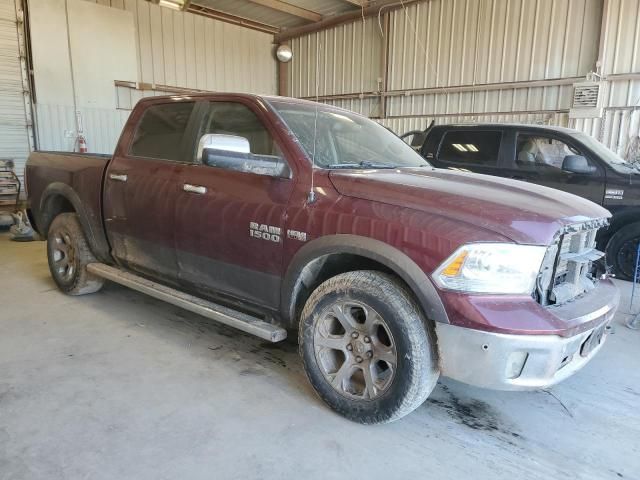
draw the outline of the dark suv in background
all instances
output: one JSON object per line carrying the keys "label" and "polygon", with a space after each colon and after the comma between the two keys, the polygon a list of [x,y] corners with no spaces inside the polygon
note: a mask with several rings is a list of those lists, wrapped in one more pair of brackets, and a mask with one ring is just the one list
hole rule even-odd
{"label": "dark suv in background", "polygon": [[572,129],[558,127],[510,124],[457,124],[432,126],[428,130],[408,132],[401,136],[406,140],[410,138],[411,145],[434,166],[447,169],[468,171],[520,180],[557,189],[583,197],[607,208],[613,215],[610,227],[602,230],[598,238],[598,248],[607,252],[608,261],[617,277],[629,280],[633,277],[637,247],[640,240],[640,171],[636,165],[627,162],[589,135]]}

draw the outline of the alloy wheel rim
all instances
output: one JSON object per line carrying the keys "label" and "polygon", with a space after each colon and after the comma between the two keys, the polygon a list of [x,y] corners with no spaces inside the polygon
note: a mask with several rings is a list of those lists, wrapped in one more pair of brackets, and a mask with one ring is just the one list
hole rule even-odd
{"label": "alloy wheel rim", "polygon": [[395,342],[388,326],[382,317],[370,306],[358,301],[344,300],[333,304],[324,311],[316,323],[314,331],[314,348],[316,361],[327,382],[339,393],[347,398],[368,401],[376,399],[385,393],[392,384],[397,368],[397,351]]}
{"label": "alloy wheel rim", "polygon": [[69,234],[65,232],[56,232],[52,235],[54,240],[52,249],[53,259],[53,267],[60,278],[65,281],[71,280],[76,271],[76,259],[75,250]]}

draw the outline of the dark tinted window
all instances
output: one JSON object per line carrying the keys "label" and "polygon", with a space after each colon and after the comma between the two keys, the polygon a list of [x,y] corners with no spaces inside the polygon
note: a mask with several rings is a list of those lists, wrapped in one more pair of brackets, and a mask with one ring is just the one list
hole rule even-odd
{"label": "dark tinted window", "polygon": [[[519,134],[517,138],[516,151],[516,168],[523,170],[547,171],[553,169],[558,170],[562,170],[563,160],[568,156],[583,155],[583,153],[561,140],[556,138],[524,134]],[[591,162],[587,160],[588,164],[593,166]]]}
{"label": "dark tinted window", "polygon": [[[196,162],[201,162],[209,166],[248,173],[280,177],[288,177],[290,172],[276,143],[271,135],[257,115],[248,107],[240,103],[232,102],[211,102],[200,129],[198,145],[196,151]],[[244,145],[248,144],[249,152],[244,151],[245,147],[238,151],[228,149],[229,136],[237,138],[230,143],[236,143],[239,139],[241,145],[245,139]],[[211,135],[227,136],[227,140],[217,139],[223,143],[217,145]]]}
{"label": "dark tinted window", "polygon": [[277,147],[272,137],[255,113],[245,105],[239,103],[227,102],[212,102],[201,130],[201,135],[208,134],[223,134],[245,137],[249,142],[252,154],[270,156],[280,156]]}
{"label": "dark tinted window", "polygon": [[186,161],[182,156],[183,140],[189,119],[194,107],[194,102],[182,102],[177,103],[154,105],[146,110],[136,130],[130,152],[134,156],[146,157],[178,161]]}
{"label": "dark tinted window", "polygon": [[501,132],[493,131],[451,131],[446,133],[440,148],[439,156],[439,160],[447,162],[473,165],[492,166],[496,166],[497,164],[501,138]]}

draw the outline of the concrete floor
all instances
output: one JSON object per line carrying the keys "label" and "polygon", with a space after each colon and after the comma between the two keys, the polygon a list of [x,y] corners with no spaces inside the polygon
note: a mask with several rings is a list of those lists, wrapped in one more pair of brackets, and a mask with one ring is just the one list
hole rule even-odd
{"label": "concrete floor", "polygon": [[595,360],[575,376],[549,392],[511,393],[484,391],[442,379],[428,402],[406,418],[385,426],[362,426],[342,419],[323,405],[307,383],[293,344],[273,346],[111,283],[99,294],[69,298],[58,291],[48,273],[44,242],[14,243],[4,233],[0,237],[0,479],[6,479],[252,479],[280,478],[365,479],[390,478],[557,479],[597,479],[640,478],[640,333],[623,327],[631,284],[620,282],[626,299],[615,322],[616,330]]}

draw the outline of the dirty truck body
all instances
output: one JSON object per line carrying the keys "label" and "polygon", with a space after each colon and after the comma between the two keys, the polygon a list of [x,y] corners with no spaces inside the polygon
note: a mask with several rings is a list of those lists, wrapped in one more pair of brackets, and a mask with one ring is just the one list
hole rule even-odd
{"label": "dirty truck body", "polygon": [[409,413],[426,399],[440,374],[481,387],[510,390],[536,389],[551,386],[579,370],[601,348],[620,296],[602,268],[602,254],[595,249],[595,234],[608,223],[609,211],[585,199],[551,189],[495,177],[435,169],[393,134],[366,118],[339,109],[294,99],[234,94],[211,94],[179,97],[156,97],[140,101],[126,124],[113,156],[36,152],[29,158],[26,174],[31,216],[39,232],[47,238],[51,274],[62,290],[70,294],[93,293],[107,278],[275,342],[297,329],[304,367],[316,391],[332,408],[351,419],[365,423],[388,422]]}

